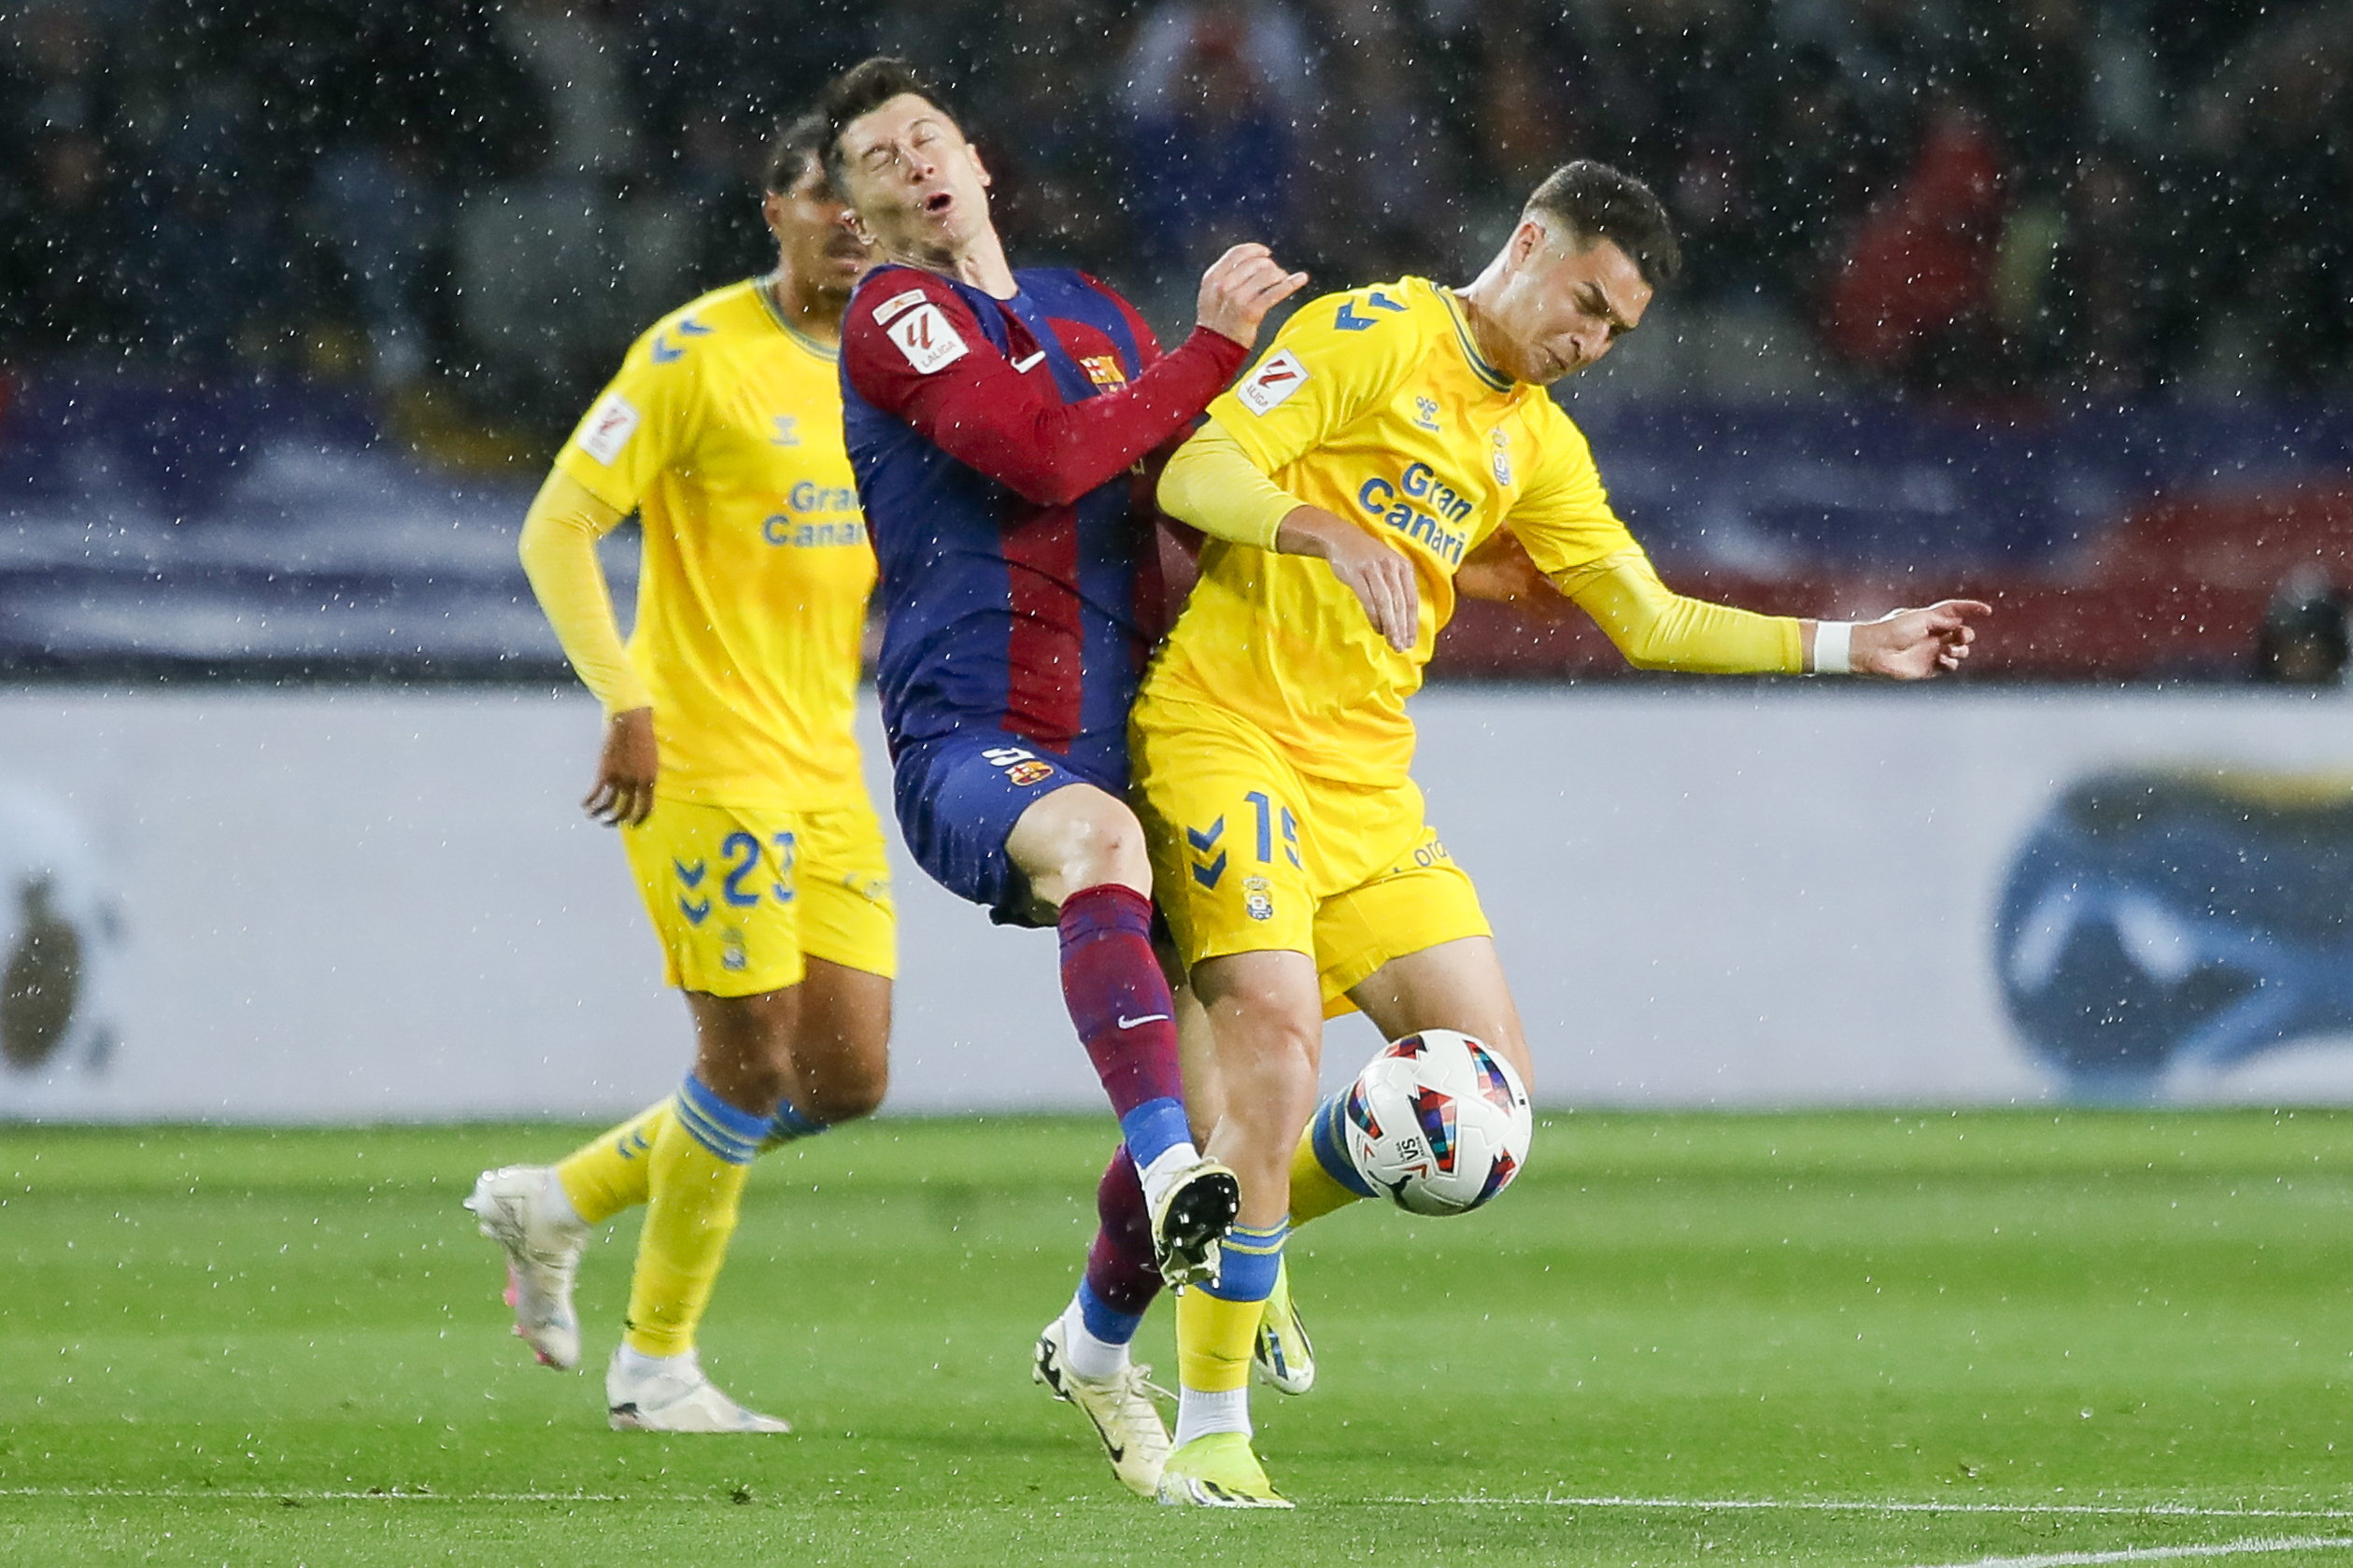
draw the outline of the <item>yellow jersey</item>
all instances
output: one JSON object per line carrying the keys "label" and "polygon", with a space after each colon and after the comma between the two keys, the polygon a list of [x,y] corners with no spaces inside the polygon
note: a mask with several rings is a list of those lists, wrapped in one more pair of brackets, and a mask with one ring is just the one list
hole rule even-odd
{"label": "yellow jersey", "polygon": [[859,755],[852,730],[866,603],[877,573],[843,443],[836,351],[798,332],[777,310],[763,280],[748,280],[708,293],[663,318],[634,343],[622,367],[560,451],[554,466],[617,511],[640,514],[644,552],[629,657],[652,691],[664,797],[721,805],[814,811],[863,793]]}
{"label": "yellow jersey", "polygon": [[1202,551],[1200,578],[1145,684],[1145,694],[1208,703],[1248,718],[1279,742],[1303,770],[1341,782],[1386,785],[1406,776],[1415,738],[1405,710],[1454,604],[1453,573],[1470,551],[1507,521],[1538,567],[1556,579],[1638,546],[1611,510],[1583,436],[1541,388],[1513,382],[1481,357],[1455,296],[1425,279],[1413,277],[1314,300],[1293,315],[1258,364],[1207,411],[1282,491],[1375,530],[1413,562],[1421,590],[1419,635],[1411,651],[1398,651],[1373,629],[1360,603],[1322,560],[1211,539]]}

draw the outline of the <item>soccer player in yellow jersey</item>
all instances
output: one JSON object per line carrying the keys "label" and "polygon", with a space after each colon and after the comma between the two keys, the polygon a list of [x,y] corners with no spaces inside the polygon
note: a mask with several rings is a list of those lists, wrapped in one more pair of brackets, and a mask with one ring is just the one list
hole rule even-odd
{"label": "soccer player in yellow jersey", "polygon": [[1529,1050],[1471,881],[1447,855],[1409,772],[1415,735],[1406,712],[1467,562],[1508,573],[1511,544],[1641,667],[1723,672],[1852,672],[1915,680],[1958,665],[1987,606],[1954,600],[1860,625],[1758,615],[1672,594],[1609,506],[1584,439],[1543,388],[1601,358],[1680,266],[1666,214],[1646,187],[1600,164],[1562,167],[1537,189],[1501,253],[1460,291],[1412,276],[1305,305],[1167,468],[1158,493],[1165,510],[1209,531],[1199,580],[1132,710],[1135,781],[1159,899],[1209,1025],[1214,1072],[1187,1081],[1195,1120],[1214,1125],[1205,1150],[1238,1172],[1243,1197],[1220,1278],[1179,1300],[1180,1419],[1158,1493],[1170,1504],[1284,1507],[1251,1449],[1245,1389],[1255,1339],[1297,1330],[1288,1311],[1269,1309],[1286,1229],[1369,1194],[1335,1139],[1315,1137],[1317,1059],[1325,1016],[1360,1009],[1389,1039],[1437,1027],[1485,1040],[1530,1078]]}
{"label": "soccer player in yellow jersey", "polygon": [[[847,231],[816,154],[822,123],[807,118],[784,131],[771,159],[763,213],[781,257],[774,273],[705,294],[648,330],[563,448],[527,517],[521,549],[528,573],[568,656],[608,715],[588,812],[617,826],[663,952],[666,979],[684,992],[696,1031],[695,1064],[675,1094],[597,1137],[558,1165],[487,1171],[467,1203],[506,1253],[517,1331],[548,1365],[572,1367],[581,1353],[573,1274],[589,1230],[632,1204],[646,1205],[623,1336],[606,1374],[610,1421],[617,1430],[784,1432],[787,1423],[745,1409],[715,1388],[698,1366],[694,1338],[733,1229],[749,1164],[759,1151],[872,1111],[884,1095],[895,931],[882,835],[865,790],[852,727],[865,607],[876,573],[843,442],[837,361],[840,317],[870,257]],[[645,551],[634,631],[625,649],[596,557],[597,541],[635,510]]]}

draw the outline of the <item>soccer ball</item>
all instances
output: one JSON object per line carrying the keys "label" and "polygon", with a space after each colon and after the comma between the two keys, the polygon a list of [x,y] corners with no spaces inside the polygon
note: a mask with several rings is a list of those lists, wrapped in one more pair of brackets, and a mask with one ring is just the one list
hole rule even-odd
{"label": "soccer ball", "polygon": [[1343,1100],[1341,1123],[1347,1152],[1364,1180],[1412,1213],[1434,1216],[1458,1215],[1481,1206],[1510,1183],[1528,1156],[1533,1120],[1526,1093],[1510,1066],[1480,1040],[1451,1030],[1427,1030],[1392,1043],[1363,1070]]}

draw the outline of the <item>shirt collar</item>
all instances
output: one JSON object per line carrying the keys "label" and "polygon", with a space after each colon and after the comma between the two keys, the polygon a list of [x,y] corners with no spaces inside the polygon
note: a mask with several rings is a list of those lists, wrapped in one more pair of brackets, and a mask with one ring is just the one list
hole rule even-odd
{"label": "shirt collar", "polygon": [[1461,347],[1474,373],[1495,390],[1510,393],[1515,387],[1513,379],[1492,365],[1479,349],[1462,303],[1455,291],[1445,287],[1433,285],[1439,298],[1446,307]]}
{"label": "shirt collar", "polygon": [[773,290],[782,274],[772,272],[753,279],[755,291],[766,315],[795,344],[808,353],[829,363],[839,362],[839,346],[819,342],[798,329],[777,305]]}

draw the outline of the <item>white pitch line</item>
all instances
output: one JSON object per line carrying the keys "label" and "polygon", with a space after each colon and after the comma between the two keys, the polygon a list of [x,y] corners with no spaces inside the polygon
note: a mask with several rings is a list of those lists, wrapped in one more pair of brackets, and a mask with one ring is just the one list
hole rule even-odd
{"label": "white pitch line", "polygon": [[2189,1559],[2213,1559],[2292,1551],[2353,1549],[2353,1537],[2261,1537],[2210,1545],[2162,1547],[1977,1559],[1970,1562],[1941,1565],[1937,1568],[2076,1568],[2085,1565]]}
{"label": "white pitch line", "polygon": [[1615,1496],[1580,1497],[1471,1495],[1456,1497],[1390,1497],[1368,1501],[1395,1505],[1473,1505],[1712,1512],[1719,1511],[2062,1516],[2166,1519],[2262,1519],[2326,1520],[2353,1519],[2353,1510],[2242,1507],[2202,1507],[2186,1504],[2118,1504],[1795,1499],[1692,1499]]}
{"label": "white pitch line", "polygon": [[514,1504],[545,1503],[712,1502],[710,1494],[658,1494],[642,1497],[575,1492],[438,1492],[416,1490],[236,1490],[224,1489],[0,1488],[0,1498],[77,1501],[181,1501],[218,1500],[240,1502],[427,1502]]}
{"label": "white pitch line", "polygon": [[[2147,1505],[1790,1499],[1687,1499],[1643,1497],[1394,1497],[1363,1499],[1360,1505],[1430,1506],[1510,1506],[1641,1510],[2093,1517],[2158,1519],[2353,1519],[2353,1509],[2212,1508],[2163,1504]],[[646,1504],[701,1504],[717,1502],[723,1492],[619,1494],[552,1491],[434,1491],[424,1490],[270,1490],[0,1487],[0,1498],[70,1501],[220,1501],[244,1503]],[[2047,1557],[1990,1559],[1943,1568],[2040,1568],[2303,1549],[2353,1549],[2353,1537],[2312,1537],[2289,1541],[2268,1538],[2217,1547],[2157,1547],[2124,1553],[2063,1554]]]}

